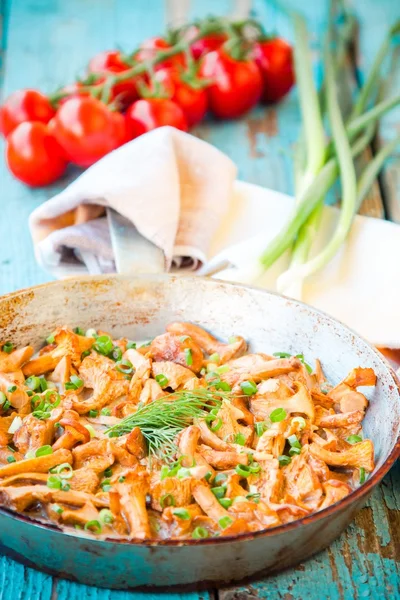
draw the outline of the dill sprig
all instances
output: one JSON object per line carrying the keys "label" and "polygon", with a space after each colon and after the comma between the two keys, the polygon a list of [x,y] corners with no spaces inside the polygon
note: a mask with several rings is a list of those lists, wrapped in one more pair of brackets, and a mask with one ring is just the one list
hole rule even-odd
{"label": "dill sprig", "polygon": [[220,406],[223,399],[230,400],[233,395],[229,392],[199,388],[194,390],[182,390],[162,397],[140,408],[133,414],[128,416],[106,431],[109,437],[118,437],[131,432],[135,427],[139,427],[146,441],[149,455],[155,455],[167,461],[177,449],[174,439],[183,429],[192,424],[194,419],[208,416],[210,410]]}

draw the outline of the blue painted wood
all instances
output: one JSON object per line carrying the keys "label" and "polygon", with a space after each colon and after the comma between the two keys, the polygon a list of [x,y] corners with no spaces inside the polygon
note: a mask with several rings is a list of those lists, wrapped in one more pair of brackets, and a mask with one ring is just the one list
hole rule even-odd
{"label": "blue painted wood", "polygon": [[[88,59],[98,51],[118,46],[129,51],[145,38],[163,31],[169,18],[164,0],[147,0],[142,2],[125,0],[5,0],[5,17],[2,45],[7,51],[3,67],[3,91],[5,95],[21,87],[33,86],[50,91],[79,73]],[[400,544],[400,465],[396,465],[351,526],[329,549],[295,569],[245,585],[218,591],[222,600],[261,598],[310,599],[396,598],[400,596],[399,550]],[[229,154],[238,165],[240,178],[289,193],[293,190],[291,152],[300,127],[296,94],[295,90],[278,109],[255,109],[247,118],[237,122],[221,123],[210,122],[198,127],[197,133]],[[57,191],[77,174],[72,169],[66,179],[55,186],[42,190],[29,190],[11,178],[4,164],[0,160],[0,237],[0,293],[46,281],[47,277],[36,265],[27,229],[27,217],[34,207]],[[159,600],[165,596],[170,600],[210,598],[210,594],[149,594],[106,591],[55,579],[27,568],[5,557],[0,557],[0,600],[79,600]],[[366,0],[360,4],[352,1],[361,24],[361,78],[388,23],[395,19],[396,2]],[[292,34],[287,15],[279,9],[275,0],[253,0],[253,12],[271,30],[275,30],[291,40]],[[325,28],[327,17],[327,1],[300,3],[314,34],[312,42],[316,59],[320,51],[317,35]],[[190,18],[212,13],[229,14],[235,4],[230,0],[192,0],[189,9]],[[316,60],[316,76],[321,79],[320,61]],[[381,129],[389,135],[393,121]],[[297,0],[290,0],[287,4],[299,8]],[[387,171],[392,179],[398,171]]]}

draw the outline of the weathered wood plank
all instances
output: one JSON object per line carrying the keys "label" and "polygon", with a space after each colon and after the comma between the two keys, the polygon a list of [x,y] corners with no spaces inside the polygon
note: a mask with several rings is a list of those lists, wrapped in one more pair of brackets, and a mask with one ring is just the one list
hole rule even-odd
{"label": "weathered wood plank", "polygon": [[[360,82],[364,81],[378,49],[389,29],[400,17],[400,13],[398,3],[387,0],[381,0],[377,3],[372,0],[366,0],[361,4],[353,0],[351,4],[360,25],[360,31],[358,53],[357,70]],[[387,162],[381,178],[381,187],[388,215],[392,220],[400,222],[400,148],[397,153]],[[385,70],[386,81],[385,90],[385,96],[390,97],[400,93],[400,47],[397,40],[397,46],[391,60],[386,61]],[[400,133],[400,107],[397,107],[381,120],[379,131],[376,144],[377,149]]]}

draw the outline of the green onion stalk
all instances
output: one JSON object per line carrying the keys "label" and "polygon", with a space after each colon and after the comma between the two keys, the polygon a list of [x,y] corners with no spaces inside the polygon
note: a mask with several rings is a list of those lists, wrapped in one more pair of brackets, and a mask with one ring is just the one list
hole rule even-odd
{"label": "green onion stalk", "polygon": [[[354,214],[373,181],[372,177],[377,175],[385,159],[396,146],[395,141],[389,143],[370,164],[362,175],[353,198],[348,191],[350,187],[349,165],[367,146],[372,140],[378,119],[387,112],[400,103],[400,95],[382,101],[363,113],[371,92],[374,88],[378,72],[389,46],[389,41],[398,29],[397,25],[392,27],[378,54],[371,72],[361,90],[362,98],[353,109],[348,123],[344,125],[338,105],[334,79],[337,67],[328,48],[325,52],[325,60],[330,79],[329,88],[329,116],[331,129],[334,133],[333,140],[325,150],[325,163],[320,170],[304,189],[301,185],[302,178],[297,175],[297,182],[300,182],[300,192],[297,196],[297,202],[286,224],[270,243],[261,256],[258,267],[260,271],[269,269],[279,257],[295,243],[295,255],[290,269],[279,278],[278,285],[280,289],[300,293],[302,279],[325,265],[334,255],[349,232]],[[305,264],[309,251],[318,229],[323,210],[325,195],[338,177],[340,164],[343,179],[346,183],[347,192],[342,205],[342,214],[339,221],[339,226],[333,237],[319,256]],[[309,87],[305,90],[301,86],[301,80],[298,80],[300,96],[309,91]],[[317,130],[319,130],[320,111],[316,114]],[[335,128],[341,119],[339,139]],[[350,161],[346,167],[343,156]],[[300,50],[305,46],[299,45]],[[356,207],[353,211],[352,204]]]}
{"label": "green onion stalk", "polygon": [[342,117],[338,99],[338,92],[335,80],[334,64],[328,40],[325,50],[326,90],[328,115],[331,124],[332,134],[339,166],[341,186],[343,191],[342,208],[337,227],[331,239],[322,251],[311,260],[301,265],[293,267],[280,277],[283,284],[288,283],[294,279],[307,277],[325,265],[336,253],[340,246],[345,240],[350,229],[355,212],[356,206],[357,189],[356,176],[350,144]]}

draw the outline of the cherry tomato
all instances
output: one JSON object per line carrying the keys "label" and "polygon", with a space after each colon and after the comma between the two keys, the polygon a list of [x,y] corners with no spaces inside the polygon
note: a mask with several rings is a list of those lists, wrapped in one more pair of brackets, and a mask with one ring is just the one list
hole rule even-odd
{"label": "cherry tomato", "polygon": [[[152,37],[142,43],[139,50],[134,57],[138,62],[145,62],[150,60],[156,56],[159,51],[165,50],[172,47],[161,37]],[[171,67],[185,64],[185,58],[183,53],[179,53],[155,65],[155,70],[165,67]]]}
{"label": "cherry tomato", "polygon": [[51,130],[70,161],[81,167],[88,167],[107,154],[127,141],[124,117],[118,113],[110,111],[106,105],[91,97],[79,96],[67,100],[59,109],[51,123]]}
{"label": "cherry tomato", "polygon": [[192,43],[190,47],[193,57],[197,60],[202,57],[206,54],[212,51],[219,49],[223,43],[227,40],[227,35],[222,33],[220,34],[215,33],[207,35],[200,39]]}
{"label": "cherry tomato", "polygon": [[[115,50],[101,52],[90,60],[88,68],[89,73],[109,75],[113,74],[122,73],[132,68],[131,66],[124,62],[120,52]],[[126,81],[121,82],[112,87],[111,98],[113,99],[120,95],[122,101],[127,105],[138,97],[136,85],[137,79],[135,78],[131,78]],[[102,83],[100,79],[98,83]]]}
{"label": "cherry tomato", "polygon": [[186,118],[189,128],[202,120],[207,112],[208,104],[207,90],[203,87],[197,87],[195,83],[192,85],[183,81],[180,73],[175,69],[162,68],[155,75],[155,80],[161,83],[169,97],[181,107]]}
{"label": "cherry tomato", "polygon": [[58,179],[65,171],[67,164],[62,150],[46,124],[37,121],[33,122],[24,122],[18,125],[7,138],[6,147],[6,161],[10,170],[15,177],[26,184],[34,187],[47,185]]}
{"label": "cherry tomato", "polygon": [[0,108],[0,131],[6,137],[21,123],[27,121],[38,121],[46,123],[54,116],[55,112],[47,97],[38,91],[31,89],[17,90],[8,97]]}
{"label": "cherry tomato", "polygon": [[210,108],[214,115],[220,118],[232,119],[240,117],[253,107],[259,100],[262,90],[262,80],[260,72],[254,61],[249,59],[243,60],[236,60],[227,54],[222,48],[209,53],[203,58],[200,72],[203,77],[214,81],[207,90]]}
{"label": "cherry tomato", "polygon": [[174,101],[164,98],[149,98],[137,100],[129,107],[126,113],[127,128],[130,139],[133,139],[147,132],[162,126],[168,125],[184,131],[188,131],[188,125],[184,114],[182,110]]}
{"label": "cherry tomato", "polygon": [[278,38],[275,38],[257,43],[254,48],[254,58],[260,70],[263,80],[263,91],[261,99],[266,103],[273,103],[278,101],[284,97],[294,85],[295,79],[292,48],[285,40]]}

